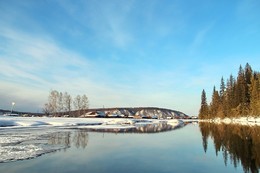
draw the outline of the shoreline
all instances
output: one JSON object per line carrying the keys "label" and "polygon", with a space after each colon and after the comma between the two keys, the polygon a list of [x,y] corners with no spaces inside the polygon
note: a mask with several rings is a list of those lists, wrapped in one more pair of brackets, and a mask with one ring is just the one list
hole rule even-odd
{"label": "shoreline", "polygon": [[220,119],[222,118],[206,119],[200,119],[197,121],[202,122],[206,122],[220,124],[220,123],[229,124],[245,125],[252,126],[260,126],[260,116],[256,117],[251,117],[251,116],[249,117],[232,118],[228,118]]}

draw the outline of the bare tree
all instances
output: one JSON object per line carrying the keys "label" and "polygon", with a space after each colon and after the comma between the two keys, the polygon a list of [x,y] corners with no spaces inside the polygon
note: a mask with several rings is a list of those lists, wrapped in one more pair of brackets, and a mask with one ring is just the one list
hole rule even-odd
{"label": "bare tree", "polygon": [[81,99],[81,105],[82,103],[81,108],[85,114],[85,110],[89,108],[89,104],[88,97],[84,94]]}
{"label": "bare tree", "polygon": [[78,114],[77,116],[80,116],[81,114],[82,105],[81,96],[79,95],[77,95],[74,99],[73,103],[74,105],[75,110],[79,113]]}
{"label": "bare tree", "polygon": [[59,92],[55,90],[52,90],[49,95],[49,99],[47,100],[49,100],[50,112],[55,116],[57,114],[58,110],[58,104]]}
{"label": "bare tree", "polygon": [[49,94],[48,101],[49,102],[44,105],[43,111],[46,115],[48,114],[52,114],[55,116],[57,116],[57,114],[61,115],[62,113],[66,112],[70,115],[72,108],[72,102],[74,106],[74,110],[78,111],[77,112],[77,116],[80,116],[83,111],[84,110],[88,109],[89,105],[88,97],[84,94],[83,96],[77,95],[72,101],[72,97],[66,92],[63,93],[56,90],[51,90]]}
{"label": "bare tree", "polygon": [[49,103],[46,103],[43,108],[43,111],[46,116],[50,115],[51,111],[51,107]]}
{"label": "bare tree", "polygon": [[80,110],[81,108],[81,97],[82,96],[78,95],[74,98],[73,105],[74,103],[74,109],[76,110]]}
{"label": "bare tree", "polygon": [[64,111],[69,113],[68,114],[69,116],[72,109],[72,99],[70,95],[70,93],[69,95],[66,91],[63,95],[63,101]]}
{"label": "bare tree", "polygon": [[58,112],[63,112],[64,110],[63,97],[63,93],[61,92],[59,92],[58,96],[57,105],[58,108]]}

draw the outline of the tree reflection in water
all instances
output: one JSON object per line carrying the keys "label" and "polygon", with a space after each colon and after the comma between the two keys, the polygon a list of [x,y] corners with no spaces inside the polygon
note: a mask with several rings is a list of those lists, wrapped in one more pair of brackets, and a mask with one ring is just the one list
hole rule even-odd
{"label": "tree reflection in water", "polygon": [[90,131],[103,132],[120,133],[156,133],[173,130],[178,129],[183,127],[188,124],[180,124],[176,126],[173,126],[166,123],[168,122],[152,123],[144,123],[140,122],[135,124],[135,127],[127,128],[95,128],[89,129]]}
{"label": "tree reflection in water", "polygon": [[88,132],[85,130],[77,130],[73,131],[66,131],[58,132],[50,134],[50,139],[49,137],[48,143],[52,145],[61,145],[65,147],[65,150],[71,146],[72,145],[76,146],[77,148],[81,148],[85,149],[88,143]]}
{"label": "tree reflection in water", "polygon": [[219,124],[201,122],[199,125],[202,136],[203,142],[204,151],[207,152],[208,140],[210,136],[213,140],[214,144],[216,153],[217,156],[219,152],[222,152],[223,158],[226,166],[229,160],[236,168],[240,162],[242,164],[245,173],[251,172],[258,173],[260,168],[260,127],[256,126],[250,127],[250,126]]}
{"label": "tree reflection in water", "polygon": [[152,124],[136,125],[136,130],[135,128],[133,132],[140,133],[155,133],[159,132],[168,131],[172,130],[177,129],[184,126],[184,124],[178,125],[180,126],[174,127],[172,126],[167,124],[167,122],[163,122],[156,124]]}
{"label": "tree reflection in water", "polygon": [[60,145],[64,150],[64,151],[72,145],[73,145],[77,148],[81,148],[85,149],[88,143],[89,137],[88,132],[93,131],[101,132],[122,133],[155,133],[177,129],[185,126],[187,124],[181,124],[177,126],[173,126],[166,123],[168,122],[161,122],[156,124],[152,123],[151,124],[147,123],[143,123],[141,121],[138,125],[137,123],[136,126],[132,128],[97,128],[89,129],[91,128],[86,129],[82,129],[66,131],[62,131],[49,134],[49,138],[48,143],[50,145]]}
{"label": "tree reflection in water", "polygon": [[88,136],[89,138],[87,131],[82,129],[83,130],[79,130],[74,133],[73,140],[74,144],[77,148],[81,148],[85,149],[88,143]]}

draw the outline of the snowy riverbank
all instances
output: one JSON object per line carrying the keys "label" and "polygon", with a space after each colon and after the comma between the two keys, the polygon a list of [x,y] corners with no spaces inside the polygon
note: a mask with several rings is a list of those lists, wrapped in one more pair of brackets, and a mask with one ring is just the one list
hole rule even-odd
{"label": "snowy riverbank", "polygon": [[138,126],[140,126],[140,124],[159,124],[163,123],[172,126],[173,128],[180,125],[181,124],[183,124],[183,121],[175,119],[168,120],[148,119],[137,119],[115,118],[59,118],[37,117],[18,117],[0,116],[0,127],[1,129],[6,128],[15,128],[38,127],[67,127],[67,128],[71,127],[76,128],[74,127],[87,128],[99,128],[97,129],[104,128],[132,128]]}
{"label": "snowy riverbank", "polygon": [[223,118],[225,119],[218,118],[206,120],[198,120],[201,122],[209,122],[216,123],[221,124],[219,123],[231,124],[246,125],[253,126],[255,125],[260,126],[260,117],[241,117],[239,118]]}

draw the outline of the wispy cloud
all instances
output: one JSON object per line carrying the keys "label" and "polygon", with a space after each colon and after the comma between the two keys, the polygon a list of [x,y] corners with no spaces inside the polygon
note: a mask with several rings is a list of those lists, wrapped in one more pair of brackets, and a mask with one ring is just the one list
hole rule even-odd
{"label": "wispy cloud", "polygon": [[210,23],[210,24],[197,32],[190,46],[189,50],[190,54],[193,54],[197,52],[203,44],[205,40],[207,35],[210,31],[214,25],[214,23]]}
{"label": "wispy cloud", "polygon": [[[0,105],[8,108],[8,104],[13,101],[17,102],[16,109],[37,111],[34,109],[41,110],[42,106],[46,100],[50,89],[56,89],[60,91],[67,91],[73,95],[85,93],[87,94],[91,101],[91,107],[114,106],[123,106],[136,105],[144,100],[144,95],[139,92],[135,94],[134,88],[129,87],[129,83],[123,84],[117,83],[110,74],[107,74],[107,70],[112,69],[112,71],[114,66],[111,62],[109,69],[98,62],[92,61],[86,57],[78,54],[61,46],[57,42],[47,35],[31,35],[18,30],[11,26],[5,25],[6,26],[0,29],[0,36],[2,41],[8,42],[0,53],[1,64],[0,65],[1,80],[0,93]],[[143,90],[149,86],[150,84],[141,85]]]}
{"label": "wispy cloud", "polygon": [[[3,99],[0,99],[0,105],[3,105],[9,102],[13,99],[26,98],[30,100],[37,98],[35,95],[39,96],[39,93],[45,93],[52,89],[61,88],[61,79],[67,82],[67,86],[75,79],[79,78],[87,81],[92,79],[86,77],[91,70],[95,71],[95,65],[90,62],[86,58],[71,51],[63,48],[50,38],[36,35],[31,36],[30,34],[21,32],[9,26],[5,26],[0,29],[0,37],[2,42],[8,42],[4,46],[0,53],[0,57],[1,61],[0,66],[0,75],[1,84],[0,88],[1,92],[1,98],[8,98],[7,100]],[[39,106],[39,103],[46,99],[44,98],[38,98],[38,101],[34,100],[35,104],[30,106]]]}
{"label": "wispy cloud", "polygon": [[98,39],[99,43],[105,42],[105,44],[109,43],[119,48],[124,48],[134,40],[134,39],[129,29],[128,18],[131,13],[131,9],[132,1],[122,2],[124,1],[118,1],[114,3],[110,3],[107,1],[78,1],[81,5],[77,5],[72,1],[59,1],[60,4],[69,16],[73,19],[89,30],[94,34],[96,39]]}
{"label": "wispy cloud", "polygon": [[[59,70],[61,68],[65,70],[66,65],[71,65],[75,66],[79,68],[83,66],[88,67],[89,63],[82,57],[73,52],[71,52],[63,48],[56,44],[54,40],[41,37],[37,36],[38,35],[33,36],[18,31],[11,28],[6,28],[5,30],[3,29],[0,30],[0,35],[4,41],[9,43],[5,45],[4,50],[0,55],[3,63],[1,63],[2,68],[1,67],[2,72],[6,74],[6,70],[2,70],[5,68],[13,69],[14,72],[19,70],[23,72],[32,72],[36,75],[46,69],[46,73]],[[19,76],[19,73],[14,74]]]}

